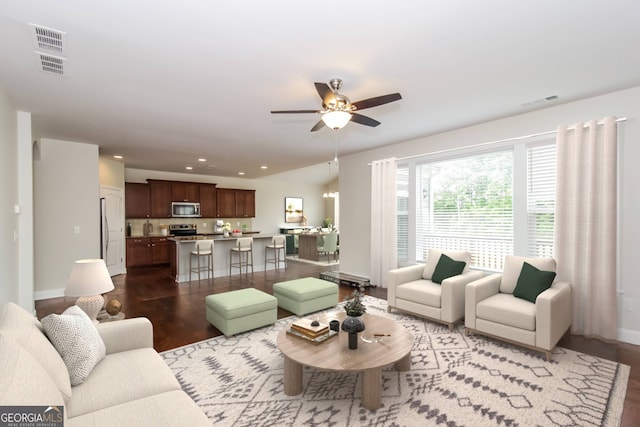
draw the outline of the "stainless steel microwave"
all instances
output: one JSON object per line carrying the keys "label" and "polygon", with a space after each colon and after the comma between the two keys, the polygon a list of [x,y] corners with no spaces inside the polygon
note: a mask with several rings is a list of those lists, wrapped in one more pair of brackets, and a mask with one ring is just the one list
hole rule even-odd
{"label": "stainless steel microwave", "polygon": [[172,202],[171,207],[172,217],[188,218],[197,217],[201,217],[200,210],[200,203],[194,202]]}

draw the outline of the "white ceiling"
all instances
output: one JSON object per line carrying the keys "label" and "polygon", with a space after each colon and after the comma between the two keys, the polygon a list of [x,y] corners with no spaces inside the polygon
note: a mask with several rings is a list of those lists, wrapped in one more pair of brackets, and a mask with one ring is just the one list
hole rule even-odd
{"label": "white ceiling", "polygon": [[[640,2],[636,0],[539,0],[431,1],[325,0],[321,1],[279,0],[198,1],[122,0],[96,1],[77,0],[9,0],[0,5],[0,82],[17,108],[30,112],[38,136],[98,144],[102,156],[123,155],[126,167],[184,173],[187,165],[194,166],[193,173],[236,177],[241,170],[251,179],[313,165],[326,182],[326,162],[333,158],[335,141],[342,155],[546,107],[640,84]],[[341,92],[353,101],[399,91],[404,99],[361,112],[383,123],[374,129],[351,122],[337,133],[327,128],[311,134],[310,130],[320,117],[314,114],[272,115],[269,110],[321,108],[313,82],[327,82],[336,76],[344,80]],[[64,78],[39,71],[29,22],[66,32]],[[556,94],[556,101],[539,101]]]}

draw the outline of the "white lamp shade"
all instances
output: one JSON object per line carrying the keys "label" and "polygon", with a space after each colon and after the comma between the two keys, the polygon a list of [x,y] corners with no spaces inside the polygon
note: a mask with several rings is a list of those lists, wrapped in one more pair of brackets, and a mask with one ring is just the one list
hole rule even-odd
{"label": "white lamp shade", "polygon": [[325,124],[330,128],[335,129],[340,129],[344,127],[348,123],[351,118],[351,113],[344,111],[332,111],[322,115],[322,119]]}
{"label": "white lamp shade", "polygon": [[113,290],[114,286],[104,260],[100,259],[84,259],[75,262],[67,283],[65,290],[65,296],[86,296],[99,295]]}

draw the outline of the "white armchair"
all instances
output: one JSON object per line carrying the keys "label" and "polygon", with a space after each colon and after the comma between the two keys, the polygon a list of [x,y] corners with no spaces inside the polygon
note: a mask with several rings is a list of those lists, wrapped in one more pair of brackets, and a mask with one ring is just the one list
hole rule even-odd
{"label": "white armchair", "polygon": [[[527,281],[522,269],[525,262],[543,272],[556,272],[556,261],[552,258],[529,258],[513,256],[506,256],[503,274],[493,274],[471,283],[466,287],[465,316],[466,336],[474,332],[543,352],[547,360],[551,360],[551,352],[562,336],[569,331],[572,317],[571,288],[570,283],[557,281],[536,296],[534,281]],[[534,302],[524,298],[514,296],[514,290],[517,295],[522,295],[523,289]]]}
{"label": "white armchair", "polygon": [[[455,324],[464,317],[465,307],[465,286],[469,283],[482,277],[482,273],[478,271],[470,271],[469,266],[471,255],[468,251],[444,251],[432,248],[429,253],[425,264],[420,264],[396,269],[389,271],[387,295],[389,313],[393,309],[404,311],[428,319],[447,324],[450,330],[453,330]],[[438,283],[432,281],[434,273],[443,254],[455,261],[461,261],[465,262],[464,268],[461,273],[445,279]]]}

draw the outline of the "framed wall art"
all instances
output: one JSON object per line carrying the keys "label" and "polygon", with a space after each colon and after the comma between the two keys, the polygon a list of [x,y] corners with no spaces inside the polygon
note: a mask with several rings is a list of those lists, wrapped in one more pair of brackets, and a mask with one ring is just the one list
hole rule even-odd
{"label": "framed wall art", "polygon": [[303,199],[300,197],[285,197],[285,223],[298,223],[302,222],[303,218]]}

